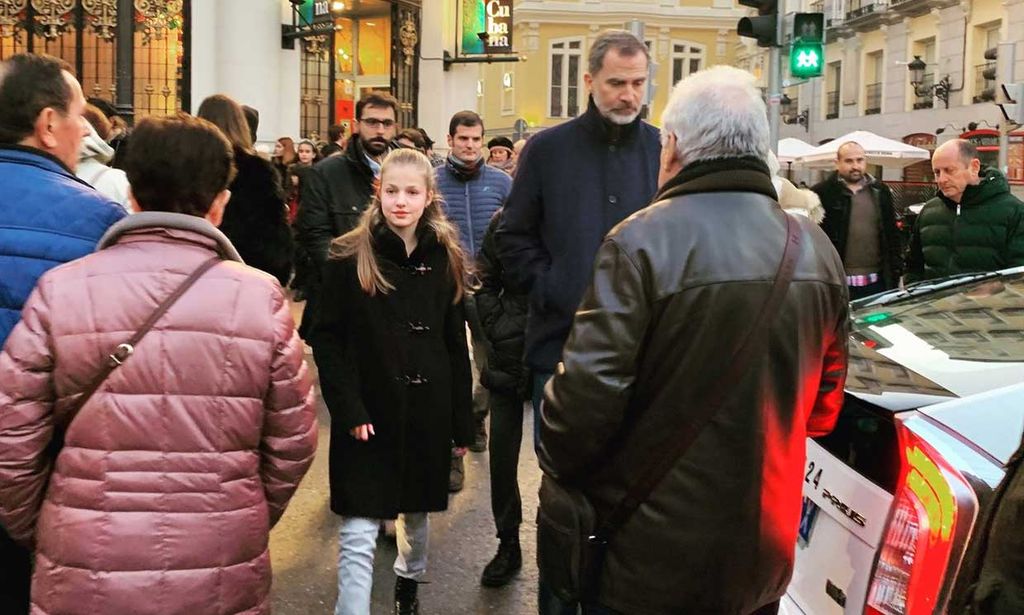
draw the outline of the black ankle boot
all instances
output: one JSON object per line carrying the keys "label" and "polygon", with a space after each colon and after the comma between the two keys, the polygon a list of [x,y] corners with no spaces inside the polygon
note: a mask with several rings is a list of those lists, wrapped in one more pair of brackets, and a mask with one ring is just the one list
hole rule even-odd
{"label": "black ankle boot", "polygon": [[488,587],[500,587],[508,583],[511,579],[522,567],[522,556],[518,537],[501,539],[496,556],[487,564],[482,574],[481,584]]}
{"label": "black ankle boot", "polygon": [[418,615],[418,605],[417,593],[418,585],[417,581],[399,576],[397,579],[395,587],[395,604],[394,613],[397,615]]}

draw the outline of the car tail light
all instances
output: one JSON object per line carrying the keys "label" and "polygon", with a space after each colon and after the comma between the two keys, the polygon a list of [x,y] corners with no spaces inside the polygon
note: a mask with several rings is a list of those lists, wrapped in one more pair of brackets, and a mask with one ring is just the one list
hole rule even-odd
{"label": "car tail light", "polygon": [[[964,477],[930,446],[901,424],[897,424],[902,464],[893,510],[875,569],[865,611],[866,615],[921,615],[933,613],[942,592],[944,578],[950,562],[958,516],[958,500],[955,492],[971,488]],[[973,511],[968,511],[964,522],[973,523]]]}

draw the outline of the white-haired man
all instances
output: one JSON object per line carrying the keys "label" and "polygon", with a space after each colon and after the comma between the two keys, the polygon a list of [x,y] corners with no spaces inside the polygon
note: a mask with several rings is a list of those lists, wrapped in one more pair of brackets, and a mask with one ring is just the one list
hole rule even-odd
{"label": "white-haired man", "polygon": [[[569,568],[557,546],[557,521],[567,502],[551,484],[579,490],[592,504],[598,520],[609,521],[629,491],[641,502],[615,532],[596,532],[608,540],[603,559],[595,559],[598,583],[582,595],[584,613],[685,613],[745,615],[775,612],[791,575],[798,523],[806,436],[827,434],[834,426],[842,401],[847,359],[847,291],[842,262],[826,235],[806,218],[786,215],[779,206],[767,167],[768,127],[764,105],[751,74],[729,67],[717,67],[693,75],[676,86],[664,114],[659,189],[653,204],[625,220],[608,235],[598,253],[591,283],[578,311],[559,366],[545,391],[539,452],[547,486],[542,486],[538,550],[543,582],[562,597],[555,606],[542,604],[543,612],[562,612],[572,588],[557,587],[559,572]],[[639,477],[658,475],[648,495],[635,496]],[[676,448],[683,425],[693,429],[689,448]],[[645,472],[655,458],[665,460],[665,474]]]}

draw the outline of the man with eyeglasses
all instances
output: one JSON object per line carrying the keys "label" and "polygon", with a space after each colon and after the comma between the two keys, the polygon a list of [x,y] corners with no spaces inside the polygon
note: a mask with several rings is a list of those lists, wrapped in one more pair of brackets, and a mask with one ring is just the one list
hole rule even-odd
{"label": "man with eyeglasses", "polygon": [[296,223],[298,241],[310,255],[315,265],[307,294],[307,302],[299,332],[308,343],[314,345],[314,322],[320,291],[322,269],[327,260],[328,248],[332,240],[354,228],[371,199],[375,179],[379,176],[381,163],[392,147],[392,142],[395,137],[398,102],[392,95],[382,92],[372,92],[357,102],[355,130],[344,153],[322,160],[307,174],[303,183]]}

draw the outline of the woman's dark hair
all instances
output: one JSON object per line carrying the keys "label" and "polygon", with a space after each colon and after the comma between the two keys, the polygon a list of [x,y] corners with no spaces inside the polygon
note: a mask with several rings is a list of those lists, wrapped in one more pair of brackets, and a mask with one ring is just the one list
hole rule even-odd
{"label": "woman's dark hair", "polygon": [[180,113],[175,116],[143,119],[137,124],[127,145],[129,151],[126,157],[125,170],[134,196],[140,210],[180,213],[203,217],[207,215],[215,197],[228,186],[235,176],[234,157],[232,145],[215,125],[206,120]]}
{"label": "woman's dark hair", "polygon": [[233,146],[247,153],[253,153],[253,144],[250,129],[241,106],[231,98],[222,94],[208,96],[201,104],[196,115],[211,122],[219,128]]}
{"label": "woman's dark hair", "polygon": [[83,113],[83,115],[97,133],[101,140],[108,141],[112,129],[112,125],[110,121],[101,109],[91,104],[87,104]]}
{"label": "woman's dark hair", "polygon": [[396,141],[403,139],[405,139],[413,143],[415,148],[425,153],[426,149],[426,144],[422,134],[416,129],[411,128],[402,130],[396,137]]}
{"label": "woman's dark hair", "polygon": [[34,133],[36,119],[44,109],[51,108],[67,114],[74,93],[63,73],[72,71],[71,67],[63,60],[42,54],[20,53],[0,63],[0,143],[17,144]]}

